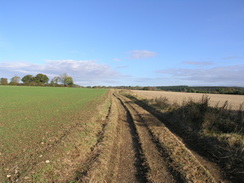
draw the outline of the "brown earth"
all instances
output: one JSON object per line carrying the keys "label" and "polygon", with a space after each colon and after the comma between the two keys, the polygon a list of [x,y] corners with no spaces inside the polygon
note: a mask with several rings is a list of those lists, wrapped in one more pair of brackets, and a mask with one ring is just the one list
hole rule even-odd
{"label": "brown earth", "polygon": [[154,116],[127,98],[117,93],[112,96],[112,106],[110,111],[109,120],[105,129],[103,140],[97,148],[97,158],[86,173],[87,174],[77,178],[78,182],[168,182],[227,182],[221,175],[221,170],[215,165],[200,156],[186,147],[181,140],[175,135],[160,121]]}
{"label": "brown earth", "polygon": [[[192,99],[197,101],[201,100],[201,99],[204,94],[198,93],[189,93],[179,92],[159,91],[151,91],[135,90],[131,90],[131,92],[141,97],[147,98],[148,99],[155,98],[164,97],[168,98],[171,103],[176,102],[181,105],[183,101],[188,101],[186,100]],[[210,96],[210,105],[215,106],[217,105],[222,107],[227,100],[232,109],[237,110],[239,109],[241,104],[244,103],[244,95],[235,95],[217,94],[206,94],[209,98]]]}

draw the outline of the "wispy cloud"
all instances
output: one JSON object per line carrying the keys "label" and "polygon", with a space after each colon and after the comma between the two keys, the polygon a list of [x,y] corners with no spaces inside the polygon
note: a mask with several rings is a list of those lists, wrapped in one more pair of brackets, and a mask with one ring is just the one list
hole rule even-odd
{"label": "wispy cloud", "polygon": [[244,86],[243,74],[244,72],[244,65],[235,65],[231,66],[213,67],[212,68],[206,69],[187,69],[183,68],[175,69],[161,70],[156,72],[163,74],[164,75],[168,75],[172,78],[176,78],[184,83],[189,83],[193,82],[198,84],[199,85],[214,85],[235,86]]}
{"label": "wispy cloud", "polygon": [[131,51],[129,52],[130,56],[129,57],[133,59],[143,59],[155,57],[157,54],[155,52],[144,50],[133,50],[135,51]]}
{"label": "wispy cloud", "polygon": [[[10,62],[0,63],[0,75],[7,77],[12,77],[16,75],[22,77],[27,74],[35,75],[39,73],[47,74],[52,80],[52,77],[59,75],[63,73],[66,73],[73,77],[77,84],[86,85],[95,85],[110,84],[114,82],[119,78],[123,76],[111,68],[107,65],[103,64],[99,64],[94,61],[88,61],[84,60],[79,61],[71,60],[57,60],[55,61],[48,61],[43,64],[26,63],[20,62]],[[8,75],[9,76],[5,76],[5,74]]]}
{"label": "wispy cloud", "polygon": [[182,63],[184,64],[193,65],[200,66],[213,65],[213,63],[208,61],[203,62],[197,61],[186,61]]}
{"label": "wispy cloud", "polygon": [[112,59],[117,62],[121,61],[121,59],[117,58]]}
{"label": "wispy cloud", "polygon": [[118,66],[117,68],[119,69],[128,68],[128,66]]}
{"label": "wispy cloud", "polygon": [[238,56],[230,56],[228,57],[223,57],[224,60],[229,60],[236,59],[240,59],[244,58],[244,57]]}

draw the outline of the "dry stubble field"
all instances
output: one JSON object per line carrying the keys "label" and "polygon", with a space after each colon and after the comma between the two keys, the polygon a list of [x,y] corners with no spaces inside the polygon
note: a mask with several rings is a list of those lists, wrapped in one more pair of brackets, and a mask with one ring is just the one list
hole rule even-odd
{"label": "dry stubble field", "polygon": [[[181,105],[183,101],[188,101],[186,100],[192,99],[197,101],[201,100],[201,99],[204,94],[200,93],[189,93],[179,92],[159,91],[150,91],[136,90],[132,90],[133,93],[141,97],[143,97],[148,99],[155,98],[164,97],[168,98],[171,103],[176,102]],[[228,101],[228,103],[231,107],[232,109],[236,109],[238,110],[241,104],[244,103],[244,95],[236,95],[216,94],[207,94],[208,97],[210,97],[210,105],[213,106],[220,105],[218,106],[223,106],[226,101]]]}

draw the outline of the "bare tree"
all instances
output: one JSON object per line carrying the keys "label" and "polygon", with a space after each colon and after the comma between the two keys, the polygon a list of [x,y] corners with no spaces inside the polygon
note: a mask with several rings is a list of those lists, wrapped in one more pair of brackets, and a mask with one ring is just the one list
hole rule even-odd
{"label": "bare tree", "polygon": [[57,85],[60,81],[61,80],[59,76],[55,76],[51,81],[51,84],[55,85],[53,84]]}
{"label": "bare tree", "polygon": [[51,81],[52,86],[53,85],[57,85],[59,83],[65,86],[73,86],[74,84],[73,78],[68,75],[69,74],[63,73],[65,74],[62,74],[53,78]]}
{"label": "bare tree", "polygon": [[11,78],[11,83],[14,84],[19,84],[20,83],[20,79],[22,79],[18,76],[13,76],[15,77]]}

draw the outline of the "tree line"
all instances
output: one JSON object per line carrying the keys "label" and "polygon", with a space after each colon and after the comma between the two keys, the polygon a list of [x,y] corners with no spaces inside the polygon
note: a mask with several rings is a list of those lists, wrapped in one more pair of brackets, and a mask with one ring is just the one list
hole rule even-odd
{"label": "tree line", "polygon": [[[3,85],[17,85],[36,86],[74,86],[74,82],[72,77],[65,73],[58,76],[55,76],[49,83],[49,79],[47,75],[39,73],[35,76],[31,75],[26,75],[23,77],[15,76],[10,79],[10,81],[9,83],[7,78],[1,78],[0,80],[0,84]],[[21,82],[22,80],[22,84]]]}
{"label": "tree line", "polygon": [[181,85],[183,86],[163,86],[157,87],[157,89],[169,91],[187,92],[194,93],[204,93],[221,94],[227,94],[240,95],[244,95],[244,88],[242,87],[233,87],[209,86],[197,86],[195,87],[191,86],[187,86]]}
{"label": "tree line", "polygon": [[161,91],[170,91],[179,92],[198,93],[203,93],[220,94],[225,94],[240,95],[244,95],[244,87],[232,87],[214,86],[195,86],[197,87],[184,85],[180,85],[178,86],[118,86],[113,88],[116,88],[121,89],[138,90],[142,90]]}

